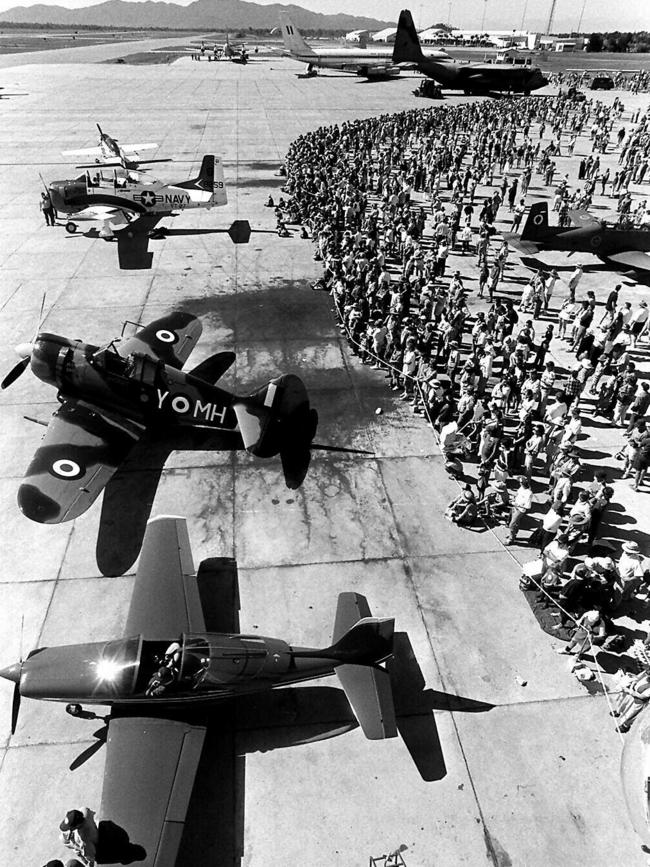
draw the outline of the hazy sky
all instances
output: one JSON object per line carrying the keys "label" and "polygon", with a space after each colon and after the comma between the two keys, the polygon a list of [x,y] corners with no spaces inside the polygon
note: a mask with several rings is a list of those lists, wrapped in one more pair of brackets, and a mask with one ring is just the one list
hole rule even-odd
{"label": "hazy sky", "polygon": [[[544,31],[552,0],[429,0],[421,3],[411,2],[410,7],[417,26],[422,27],[440,21],[467,28],[479,29],[485,16],[485,29],[519,29],[523,18],[525,29]],[[650,30],[650,0],[558,0],[554,21],[554,30],[564,31],[576,29],[584,6],[581,30]],[[298,0],[297,5],[319,12],[330,13],[343,11],[354,14],[367,15],[384,20],[396,20],[401,9],[408,5],[408,0],[344,0]],[[59,5],[71,8],[93,5],[101,0],[23,0],[0,0],[0,12],[18,5],[27,6],[40,2],[46,5]],[[219,0],[215,0],[215,19],[218,24]],[[278,0],[257,0],[260,4],[267,5]],[[188,5],[193,0],[176,0],[182,5]]]}

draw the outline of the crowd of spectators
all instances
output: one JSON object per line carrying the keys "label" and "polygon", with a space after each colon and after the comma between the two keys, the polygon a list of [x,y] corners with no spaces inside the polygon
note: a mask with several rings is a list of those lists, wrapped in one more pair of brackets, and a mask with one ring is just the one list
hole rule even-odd
{"label": "crowd of spectators", "polygon": [[[650,114],[635,113],[623,123],[624,106],[562,96],[483,101],[368,118],[320,128],[293,141],[287,157],[285,195],[276,211],[280,233],[293,223],[314,243],[314,258],[323,262],[323,275],[313,286],[331,292],[341,331],[362,363],[384,372],[388,385],[436,430],[448,473],[465,485],[444,516],[468,528],[503,522],[507,527],[504,544],[519,543],[521,533],[541,552],[522,576],[522,588],[534,587],[553,608],[559,632],[570,623],[574,632],[564,651],[580,657],[594,645],[617,646],[612,620],[625,602],[648,591],[644,559],[636,542],[615,543],[599,538],[613,499],[612,468],[588,472],[581,459],[586,413],[621,430],[620,465],[636,490],[642,490],[650,460],[650,433],[645,423],[650,393],[632,356],[649,334],[648,305],[621,300],[619,284],[603,299],[581,290],[582,266],[577,266],[567,281],[561,304],[557,300],[561,283],[557,270],[537,270],[523,287],[513,279],[510,243],[497,236],[520,229],[530,186],[552,185],[561,220],[569,208],[588,207],[594,194],[618,195],[637,224],[647,224],[645,201],[632,202],[629,185],[650,182]],[[590,152],[580,162],[577,184],[557,168],[556,159],[572,155],[579,136]],[[621,168],[613,179],[599,164],[616,150]],[[567,368],[558,362],[558,352],[572,359]],[[463,269],[447,267],[451,252]]]}

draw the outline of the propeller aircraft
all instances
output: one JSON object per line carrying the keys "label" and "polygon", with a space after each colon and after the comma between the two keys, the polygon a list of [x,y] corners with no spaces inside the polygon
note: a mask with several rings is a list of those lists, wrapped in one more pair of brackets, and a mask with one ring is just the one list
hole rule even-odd
{"label": "propeller aircraft", "polygon": [[106,165],[119,165],[126,169],[137,169],[139,165],[156,162],[166,162],[166,159],[144,160],[132,160],[133,156],[138,157],[141,151],[154,150],[160,146],[156,143],[128,144],[120,145],[118,140],[103,132],[99,124],[96,124],[99,134],[99,142],[97,147],[87,149],[63,151],[62,156],[89,156],[95,158],[95,164]]}
{"label": "propeller aircraft", "polygon": [[590,253],[615,265],[639,271],[650,271],[650,228],[619,228],[596,218],[585,210],[569,211],[572,227],[550,226],[548,220],[548,205],[545,201],[532,204],[521,235],[507,232],[504,236],[512,246],[524,253],[529,254],[548,249],[561,251]]}
{"label": "propeller aircraft", "polygon": [[389,671],[381,665],[393,655],[394,620],[372,617],[366,598],[352,591],[339,594],[331,645],[324,648],[299,647],[280,639],[229,631],[233,624],[238,631],[237,598],[224,605],[218,616],[229,632],[206,631],[206,623],[211,621],[209,601],[204,611],[202,587],[214,600],[227,579],[227,563],[236,569],[236,563],[222,558],[205,561],[195,576],[185,518],[163,516],[149,520],[123,635],[116,640],[36,649],[24,660],[0,670],[0,677],[13,682],[12,733],[16,729],[21,698],[66,702],[69,714],[84,719],[96,718],[84,705],[111,707],[106,726],[95,733],[96,742],[71,765],[77,767],[106,742],[107,751],[99,816],[119,827],[144,850],[143,867],[158,867],[175,864],[208,729],[209,716],[196,711],[215,709],[222,700],[258,693],[268,695],[273,690],[335,673],[368,739],[384,739],[398,735]]}
{"label": "propeller aircraft", "polygon": [[[73,180],[52,181],[48,188],[52,204],[60,218],[66,221],[66,230],[74,235],[79,221],[102,221],[102,227],[98,235],[106,240],[117,239],[119,264],[122,269],[150,269],[153,255],[148,249],[148,239],[161,219],[175,215],[181,210],[227,205],[227,195],[221,158],[213,155],[205,155],[198,176],[194,179],[170,184],[152,178],[144,173],[129,169],[98,170],[92,174],[88,171]],[[247,221],[234,221],[227,231],[234,243],[247,243],[250,237],[250,226]]]}
{"label": "propeller aircraft", "polygon": [[139,329],[133,337],[115,339],[103,347],[41,331],[31,343],[16,347],[21,359],[0,385],[7,389],[29,366],[36,377],[57,388],[59,403],[18,491],[18,505],[25,515],[36,522],[55,524],[75,519],[90,507],[137,442],[149,431],[192,429],[220,433],[218,449],[231,450],[244,449],[262,459],[280,454],[287,487],[295,489],[301,485],[309,467],[312,443],[318,423],[318,413],[310,407],[308,393],[298,375],[283,374],[248,396],[235,396],[215,384],[235,361],[235,353],[227,351],[212,355],[189,372],[181,370],[203,331],[201,323],[193,314],[178,311],[170,313]]}
{"label": "propeller aircraft", "polygon": [[392,56],[394,64],[412,63],[420,72],[436,81],[446,88],[460,90],[467,94],[484,94],[492,92],[520,92],[527,94],[546,85],[548,81],[538,67],[516,65],[508,63],[495,63],[458,65],[449,57],[441,60],[425,56],[423,52],[410,10],[401,10]]}

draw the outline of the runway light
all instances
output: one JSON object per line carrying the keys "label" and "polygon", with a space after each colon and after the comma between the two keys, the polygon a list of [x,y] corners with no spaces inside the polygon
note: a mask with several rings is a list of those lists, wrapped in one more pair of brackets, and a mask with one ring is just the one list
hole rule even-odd
{"label": "runway light", "polygon": [[107,681],[114,681],[119,675],[122,669],[122,667],[115,661],[104,659],[96,664],[97,675],[100,680]]}

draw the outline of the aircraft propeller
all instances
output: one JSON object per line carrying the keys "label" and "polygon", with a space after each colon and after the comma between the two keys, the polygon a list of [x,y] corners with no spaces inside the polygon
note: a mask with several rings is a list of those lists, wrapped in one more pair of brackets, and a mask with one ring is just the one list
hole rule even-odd
{"label": "aircraft propeller", "polygon": [[46,296],[45,293],[43,295],[36,328],[33,340],[30,342],[20,344],[15,347],[15,351],[20,358],[20,360],[9,372],[5,377],[0,384],[0,389],[4,390],[14,383],[22,374],[29,365],[37,336],[40,330],[43,319],[43,314]]}

